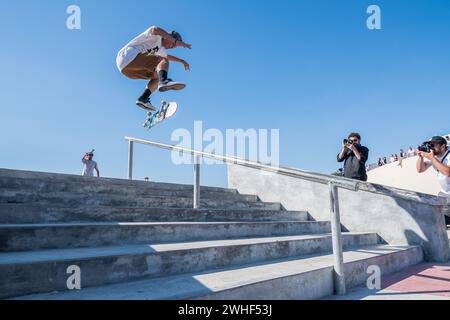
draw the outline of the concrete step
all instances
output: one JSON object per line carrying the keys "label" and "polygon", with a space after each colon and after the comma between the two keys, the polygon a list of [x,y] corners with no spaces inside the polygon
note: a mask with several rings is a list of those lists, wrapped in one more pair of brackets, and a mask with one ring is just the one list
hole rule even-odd
{"label": "concrete step", "polygon": [[[81,194],[96,194],[117,195],[140,196],[158,196],[181,197],[193,197],[193,186],[183,185],[176,185],[161,183],[147,183],[150,185],[135,185],[131,184],[127,186],[118,184],[75,182],[70,181],[58,182],[43,182],[37,179],[31,180],[26,179],[0,178],[0,190],[7,191],[10,195],[14,192],[25,192],[35,194],[45,194],[62,193],[67,192]],[[236,190],[212,188],[208,187],[201,187],[201,197],[209,198],[214,197],[219,197],[223,199],[229,199],[245,201],[258,201],[257,195],[247,195],[239,194]]]}
{"label": "concrete step", "polygon": [[[84,288],[135,280],[145,277],[157,277],[210,270],[212,269],[266,261],[276,259],[326,252],[331,250],[331,234],[280,237],[188,242],[168,244],[154,244],[116,247],[108,247],[38,251],[6,253],[0,253],[0,298],[12,297],[22,295],[67,290],[67,270],[69,266],[76,265],[81,269],[82,277],[82,284]],[[375,245],[378,241],[378,235],[371,233],[343,233],[343,247]]]}
{"label": "concrete step", "polygon": [[[35,190],[64,191],[65,187],[70,188],[74,185],[80,185],[89,189],[86,190],[101,190],[109,187],[114,188],[126,189],[133,188],[141,190],[151,190],[156,189],[178,191],[193,191],[193,186],[180,184],[155,182],[137,181],[132,181],[124,179],[84,177],[77,175],[51,173],[26,171],[5,169],[0,169],[0,187],[6,189],[20,189],[32,187]],[[208,192],[231,193],[237,194],[238,193],[235,189],[231,189],[216,187],[202,186],[202,190]],[[56,190],[59,188],[63,188],[63,190]],[[66,191],[74,191],[70,189]]]}
{"label": "concrete step", "polygon": [[78,207],[50,206],[39,204],[0,204],[0,224],[25,224],[48,223],[91,222],[153,222],[162,221],[166,222],[175,221],[260,221],[306,221],[310,218],[307,212],[295,211],[287,211],[260,209],[203,209],[195,210],[191,208],[166,208],[124,207],[82,206]]}
{"label": "concrete step", "polygon": [[0,252],[28,251],[39,250],[73,248],[133,245],[137,244],[158,243],[169,243],[193,241],[201,241],[225,239],[283,236],[310,234],[331,233],[330,222],[296,221],[286,221],[284,222],[155,222],[133,223],[80,223],[58,224],[4,225],[0,225]]}
{"label": "concrete step", "polygon": [[[333,294],[333,257],[330,253],[294,259],[286,259],[258,264],[246,265],[173,276],[123,283],[92,288],[83,288],[78,291],[68,291],[19,297],[18,300],[170,300],[186,299],[243,300],[296,300],[319,299]],[[375,265],[379,266],[383,275],[389,274],[423,261],[422,249],[418,246],[398,246],[378,245],[350,250],[344,252],[346,283],[347,287],[351,288],[365,283],[368,276],[366,272],[368,266]]]}
{"label": "concrete step", "polygon": [[[0,193],[0,203],[23,204],[32,204],[37,203],[46,204],[50,206],[55,204],[75,207],[80,206],[135,206],[158,207],[189,208],[193,208],[193,201],[192,197],[158,196],[153,196],[149,195],[143,196],[138,196],[122,195],[71,193],[67,192],[39,193],[16,190],[2,190]],[[256,208],[272,210],[282,210],[280,203],[274,203],[256,202],[254,196],[248,196],[241,200],[235,199],[228,199],[220,196],[216,197],[201,198],[201,206],[208,208]],[[240,197],[246,197],[241,194]]]}

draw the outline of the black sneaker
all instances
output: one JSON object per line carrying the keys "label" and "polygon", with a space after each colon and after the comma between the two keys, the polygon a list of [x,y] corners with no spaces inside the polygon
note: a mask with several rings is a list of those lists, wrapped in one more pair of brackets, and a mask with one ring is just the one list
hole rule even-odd
{"label": "black sneaker", "polygon": [[168,79],[159,83],[158,89],[160,92],[164,92],[170,90],[181,90],[185,88],[186,86],[185,84],[177,82],[175,82],[171,79]]}
{"label": "black sneaker", "polygon": [[156,111],[155,107],[151,104],[150,99],[139,99],[136,101],[136,105],[143,109],[147,111],[154,112]]}

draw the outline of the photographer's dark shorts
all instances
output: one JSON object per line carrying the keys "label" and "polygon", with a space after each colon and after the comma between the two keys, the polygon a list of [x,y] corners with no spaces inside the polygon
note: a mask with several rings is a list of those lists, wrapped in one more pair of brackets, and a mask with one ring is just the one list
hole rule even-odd
{"label": "photographer's dark shorts", "polygon": [[135,59],[122,70],[122,73],[129,78],[134,79],[141,79],[148,80],[155,79],[158,77],[156,73],[156,68],[163,59],[162,57],[150,54],[144,53],[140,53]]}

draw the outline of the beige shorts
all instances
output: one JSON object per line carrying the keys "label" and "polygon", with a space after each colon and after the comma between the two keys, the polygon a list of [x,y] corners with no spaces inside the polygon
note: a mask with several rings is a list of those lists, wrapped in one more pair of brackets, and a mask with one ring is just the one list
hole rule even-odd
{"label": "beige shorts", "polygon": [[134,79],[144,79],[146,80],[157,79],[158,77],[156,73],[156,68],[163,59],[163,57],[145,53],[140,53],[135,59],[122,70],[122,73],[129,78]]}

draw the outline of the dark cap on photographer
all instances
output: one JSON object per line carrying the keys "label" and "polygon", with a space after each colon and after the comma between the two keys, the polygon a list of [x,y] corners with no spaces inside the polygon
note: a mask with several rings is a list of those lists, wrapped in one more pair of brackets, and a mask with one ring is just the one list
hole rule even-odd
{"label": "dark cap on photographer", "polygon": [[447,143],[446,139],[441,136],[435,136],[431,138],[428,142],[429,143],[438,143],[440,145],[446,145]]}

